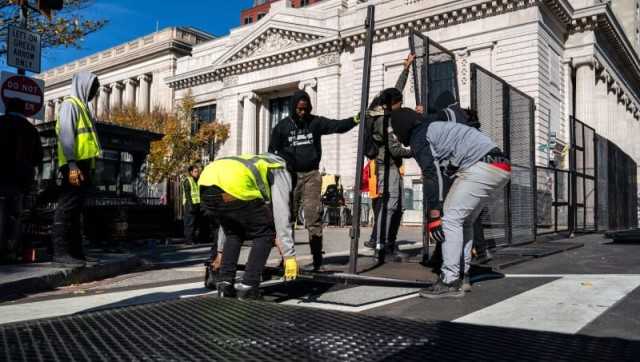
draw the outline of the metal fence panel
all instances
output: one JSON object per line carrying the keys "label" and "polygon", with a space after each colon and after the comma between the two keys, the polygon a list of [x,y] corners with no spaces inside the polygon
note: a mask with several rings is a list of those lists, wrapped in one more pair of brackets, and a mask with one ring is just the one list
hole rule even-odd
{"label": "metal fence panel", "polygon": [[597,225],[599,230],[608,230],[609,226],[609,204],[608,193],[607,191],[609,186],[608,159],[608,141],[606,138],[596,135],[596,147],[597,151],[596,155],[597,189],[601,191],[597,194]]}
{"label": "metal fence panel", "polygon": [[592,231],[597,230],[597,194],[596,149],[597,145],[596,135],[594,129],[586,125],[574,117],[570,117],[571,140],[570,167],[572,177],[571,204],[573,230],[579,232]]}
{"label": "metal fence panel", "polygon": [[471,106],[476,110],[481,121],[481,130],[492,138],[503,151],[510,157],[512,165],[512,176],[510,184],[500,196],[493,200],[486,213],[483,213],[483,225],[496,230],[487,237],[495,237],[496,243],[527,242],[535,239],[536,215],[537,210],[535,190],[536,190],[536,171],[534,158],[533,123],[534,100],[495,75],[475,64],[471,64],[472,87],[471,92]]}
{"label": "metal fence panel", "polygon": [[561,170],[544,167],[536,167],[537,183],[537,192],[536,203],[537,207],[536,218],[536,231],[538,235],[568,231],[569,229],[569,172],[565,170]]}
{"label": "metal fence panel", "polygon": [[426,105],[426,109],[428,113],[434,113],[459,100],[459,95],[455,57],[453,53],[432,40],[428,37],[412,29],[410,36],[410,46],[411,50],[416,56],[413,75],[415,87],[416,104]]}

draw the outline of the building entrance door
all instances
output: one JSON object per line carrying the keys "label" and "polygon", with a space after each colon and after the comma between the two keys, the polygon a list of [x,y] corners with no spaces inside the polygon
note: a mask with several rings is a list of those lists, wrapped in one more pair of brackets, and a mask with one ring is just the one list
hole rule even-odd
{"label": "building entrance door", "polygon": [[269,122],[270,126],[270,130],[274,128],[280,120],[289,116],[290,112],[290,104],[291,96],[274,98],[269,101],[269,110],[270,118]]}

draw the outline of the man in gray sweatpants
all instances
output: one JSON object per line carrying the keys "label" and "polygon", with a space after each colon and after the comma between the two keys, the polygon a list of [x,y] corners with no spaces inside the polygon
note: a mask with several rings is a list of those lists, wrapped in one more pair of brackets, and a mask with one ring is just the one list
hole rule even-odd
{"label": "man in gray sweatpants", "polygon": [[[464,252],[464,273],[468,275],[473,239],[473,225],[487,201],[508,183],[511,169],[509,161],[490,138],[475,128],[459,123],[431,119],[427,120],[411,109],[403,108],[392,112],[391,117],[391,124],[395,134],[402,143],[410,146],[414,156],[421,169],[425,183],[424,196],[428,203],[428,227],[431,237],[439,242],[443,242],[443,259],[442,272],[438,281],[430,287],[420,291],[420,296],[428,298],[461,297],[465,295],[460,281],[460,255]],[[438,164],[448,163],[448,173],[453,174],[455,179],[444,201],[444,206],[440,204],[441,187]]]}

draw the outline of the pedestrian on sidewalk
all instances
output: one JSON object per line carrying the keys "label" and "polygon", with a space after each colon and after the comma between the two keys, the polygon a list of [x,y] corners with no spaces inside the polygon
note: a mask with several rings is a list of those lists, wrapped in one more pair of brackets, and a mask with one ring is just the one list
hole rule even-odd
{"label": "pedestrian on sidewalk", "polygon": [[[431,238],[443,243],[443,259],[442,272],[436,283],[429,287],[420,291],[420,296],[428,298],[461,297],[465,294],[459,277],[461,267],[467,277],[471,258],[471,248],[473,244],[473,225],[487,201],[503,189],[510,179],[511,169],[510,163],[503,153],[491,139],[477,129],[466,124],[424,117],[410,109],[402,108],[391,113],[391,125],[398,139],[405,145],[409,145],[420,168],[425,182],[424,197],[428,203],[428,227]],[[439,164],[447,164],[447,172],[455,178],[442,206],[440,201],[441,185],[437,170]],[[460,260],[464,249],[464,265],[460,265]]]}
{"label": "pedestrian on sidewalk", "polygon": [[192,245],[196,243],[197,239],[198,231],[203,232],[205,228],[202,228],[202,222],[200,206],[200,191],[197,183],[200,173],[200,167],[194,164],[189,166],[186,174],[183,178],[181,183],[182,193],[183,216],[184,232],[185,241],[187,245]]}
{"label": "pedestrian on sidewalk", "polygon": [[[217,159],[206,166],[198,182],[201,189],[202,205],[205,215],[220,223],[225,236],[220,239],[221,262],[217,287],[219,294],[225,297],[232,297],[236,296],[240,299],[257,299],[261,298],[259,287],[261,276],[271,250],[276,243],[284,258],[285,280],[297,279],[298,269],[290,220],[290,194],[292,190],[291,176],[287,170],[285,160],[273,154],[266,153],[258,155],[250,154]],[[251,239],[253,243],[241,283],[234,286],[236,271],[242,243]]]}
{"label": "pedestrian on sidewalk", "polygon": [[23,114],[24,102],[16,98],[10,98],[5,101],[5,114],[0,117],[0,163],[3,167],[3,171],[0,175],[0,254],[2,261],[16,261],[22,249],[21,236],[21,225],[24,203],[24,197],[33,189],[36,168],[42,163],[43,153],[41,142],[37,129],[27,119]]}
{"label": "pedestrian on sidewalk", "polygon": [[[391,111],[401,108],[403,101],[402,93],[405,87],[411,65],[415,59],[415,54],[409,54],[405,60],[403,69],[394,87],[383,90],[374,100],[370,106],[367,115],[367,122],[371,122],[371,128],[372,140],[375,147],[366,155],[370,159],[369,166],[370,173],[375,177],[375,186],[369,190],[374,212],[374,224],[371,237],[364,245],[386,255],[399,255],[396,243],[397,235],[402,218],[403,208],[402,202],[403,188],[403,159],[412,157],[411,150],[402,146],[389,126],[389,115]],[[386,210],[381,206],[386,205]],[[384,217],[384,222],[380,222]]]}
{"label": "pedestrian on sidewalk", "polygon": [[292,95],[290,115],[278,122],[273,130],[268,152],[276,154],[285,159],[293,180],[294,190],[293,217],[297,217],[300,206],[304,208],[304,214],[305,226],[309,233],[309,239],[313,260],[313,271],[319,271],[323,261],[323,233],[322,228],[321,177],[319,166],[322,154],[321,140],[322,136],[339,133],[346,133],[359,123],[359,115],[340,120],[334,120],[312,114],[312,105],[309,95],[304,91],[297,91]]}
{"label": "pedestrian on sidewalk", "polygon": [[85,198],[90,188],[92,174],[95,169],[96,160],[100,155],[101,149],[93,117],[89,109],[89,104],[97,95],[100,84],[98,78],[95,74],[85,71],[81,71],[73,75],[71,86],[71,95],[65,98],[56,117],[57,155],[59,170],[63,176],[54,216],[53,235],[53,262],[61,266],[70,267],[80,267],[85,265],[86,259],[82,244],[81,219]]}

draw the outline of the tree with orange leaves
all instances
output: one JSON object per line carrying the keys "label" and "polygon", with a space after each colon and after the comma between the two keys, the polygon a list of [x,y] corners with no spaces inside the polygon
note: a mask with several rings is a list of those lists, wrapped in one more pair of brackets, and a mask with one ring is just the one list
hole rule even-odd
{"label": "tree with orange leaves", "polygon": [[229,125],[216,120],[212,122],[202,124],[194,134],[191,126],[194,119],[194,114],[193,110],[195,103],[194,99],[189,95],[180,101],[174,111],[170,112],[157,108],[148,113],[138,112],[135,107],[126,107],[112,112],[103,116],[105,121],[128,127],[142,129],[165,135],[161,140],[151,143],[150,152],[148,158],[148,168],[147,177],[150,182],[160,182],[167,179],[174,179],[183,173],[189,165],[200,160],[203,154],[212,142],[215,151],[229,138]]}

